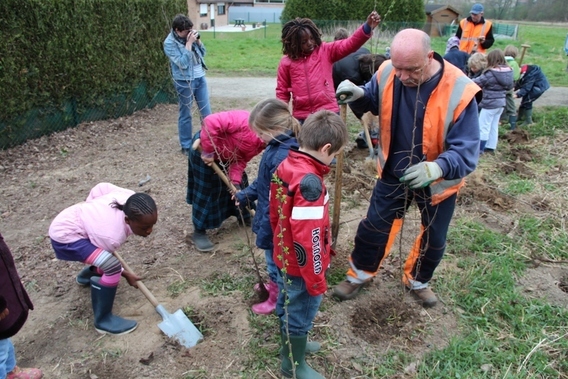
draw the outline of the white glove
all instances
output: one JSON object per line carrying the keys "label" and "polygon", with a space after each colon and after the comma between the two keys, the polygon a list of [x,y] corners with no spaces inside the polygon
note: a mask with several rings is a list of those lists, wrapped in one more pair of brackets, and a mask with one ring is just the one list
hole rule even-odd
{"label": "white glove", "polygon": [[348,80],[343,80],[338,86],[336,93],[336,98],[339,104],[343,104],[351,102],[356,100],[364,96],[364,90],[360,87]]}
{"label": "white glove", "polygon": [[423,188],[429,185],[434,181],[442,177],[443,173],[440,167],[437,163],[433,162],[421,162],[408,168],[400,179],[401,182],[406,182],[411,189]]}

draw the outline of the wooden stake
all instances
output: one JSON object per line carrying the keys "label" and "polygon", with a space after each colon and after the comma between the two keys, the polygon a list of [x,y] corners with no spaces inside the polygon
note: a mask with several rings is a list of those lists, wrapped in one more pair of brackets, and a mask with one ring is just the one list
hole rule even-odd
{"label": "wooden stake", "polygon": [[[332,220],[332,248],[335,248],[337,240],[339,228],[340,208],[341,204],[342,190],[342,179],[343,165],[344,151],[342,150],[340,154],[338,154],[336,159],[335,178],[334,198],[334,202]],[[347,104],[340,104],[340,115],[344,123],[346,124],[346,118]]]}
{"label": "wooden stake", "polygon": [[522,64],[522,63],[526,50],[531,47],[530,45],[526,44],[522,44],[521,47],[522,48],[521,55],[519,61],[519,68]]}

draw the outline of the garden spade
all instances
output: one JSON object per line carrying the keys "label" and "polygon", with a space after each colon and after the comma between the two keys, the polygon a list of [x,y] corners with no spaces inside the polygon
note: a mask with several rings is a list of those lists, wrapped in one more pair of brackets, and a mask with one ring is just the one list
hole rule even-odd
{"label": "garden spade", "polygon": [[[161,305],[153,295],[143,283],[142,281],[137,281],[137,285],[140,290],[154,307],[158,313],[162,317],[163,321],[158,324],[159,329],[169,337],[178,341],[183,346],[189,348],[194,346],[203,339],[203,335],[187,317],[180,308],[173,314],[168,313],[165,308]],[[115,250],[114,254],[126,270],[133,272],[119,254]]]}

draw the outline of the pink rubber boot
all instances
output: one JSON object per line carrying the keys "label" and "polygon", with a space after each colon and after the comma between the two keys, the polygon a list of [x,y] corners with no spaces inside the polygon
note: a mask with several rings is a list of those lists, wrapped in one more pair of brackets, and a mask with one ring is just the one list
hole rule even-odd
{"label": "pink rubber boot", "polygon": [[276,283],[272,281],[265,285],[269,293],[269,298],[265,301],[261,303],[253,304],[252,309],[253,313],[258,314],[267,315],[272,313],[275,309],[279,291],[278,286]]}

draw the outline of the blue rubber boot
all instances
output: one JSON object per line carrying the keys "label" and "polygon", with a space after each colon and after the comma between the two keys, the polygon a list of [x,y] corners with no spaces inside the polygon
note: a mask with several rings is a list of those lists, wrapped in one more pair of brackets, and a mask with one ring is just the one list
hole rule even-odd
{"label": "blue rubber boot", "polygon": [[85,266],[79,273],[76,277],[76,282],[81,285],[84,286],[89,286],[90,284],[90,278],[94,276],[101,276],[101,275],[97,273],[97,268],[94,266]]}
{"label": "blue rubber boot", "polygon": [[93,276],[90,280],[91,286],[91,293],[92,305],[94,313],[94,319],[95,329],[102,334],[107,334],[120,335],[129,333],[136,329],[137,325],[137,322],[133,320],[128,320],[112,314],[112,309],[117,289],[117,287],[108,287],[100,284],[100,277]]}

